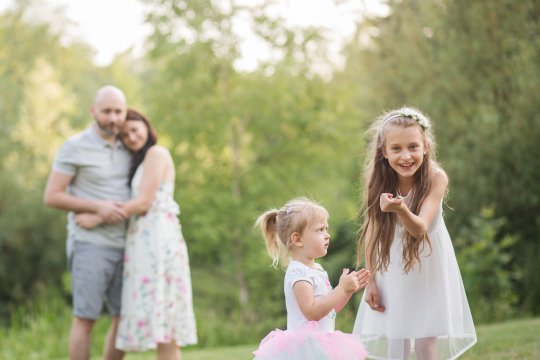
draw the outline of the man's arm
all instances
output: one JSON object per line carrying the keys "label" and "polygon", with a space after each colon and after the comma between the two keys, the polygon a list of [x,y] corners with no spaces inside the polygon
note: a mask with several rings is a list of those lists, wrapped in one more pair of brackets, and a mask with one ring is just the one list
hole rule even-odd
{"label": "man's arm", "polygon": [[44,194],[44,202],[46,206],[78,213],[82,212],[95,213],[102,217],[106,222],[115,223],[123,221],[127,219],[127,215],[121,207],[116,205],[111,201],[98,201],[78,198],[66,192],[67,187],[73,179],[73,175],[69,175],[53,170],[48,179]]}

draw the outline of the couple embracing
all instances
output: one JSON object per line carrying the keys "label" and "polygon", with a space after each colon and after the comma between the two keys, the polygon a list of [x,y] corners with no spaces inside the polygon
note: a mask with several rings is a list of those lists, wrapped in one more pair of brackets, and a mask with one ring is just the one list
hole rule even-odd
{"label": "couple embracing", "polygon": [[179,208],[173,197],[175,168],[171,155],[165,148],[157,145],[157,136],[145,116],[127,107],[124,92],[113,86],[105,86],[97,91],[91,109],[95,122],[84,131],[73,136],[64,143],[56,155],[44,194],[45,205],[68,211],[68,235],[67,248],[73,296],[73,320],[69,337],[69,359],[89,359],[92,329],[105,304],[112,318],[104,349],[104,359],[122,359],[125,351],[143,351],[156,348],[159,359],[180,359],[179,346],[197,343],[195,320],[193,311],[190,273],[187,249],[178,219]]}

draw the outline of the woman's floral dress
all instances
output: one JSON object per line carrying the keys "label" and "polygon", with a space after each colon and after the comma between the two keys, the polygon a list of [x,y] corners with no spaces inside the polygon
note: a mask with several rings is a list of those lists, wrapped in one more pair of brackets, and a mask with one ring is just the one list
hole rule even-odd
{"label": "woman's floral dress", "polygon": [[[174,183],[162,183],[155,196],[153,204],[145,215],[131,217],[126,242],[123,280],[121,316],[116,343],[117,348],[126,351],[143,351],[156,348],[158,343],[168,343],[172,341],[181,346],[197,343],[196,328],[192,302],[192,292],[188,254],[178,218],[180,212],[178,204],[173,199]],[[140,165],[132,181],[133,197],[137,196],[143,170]]]}

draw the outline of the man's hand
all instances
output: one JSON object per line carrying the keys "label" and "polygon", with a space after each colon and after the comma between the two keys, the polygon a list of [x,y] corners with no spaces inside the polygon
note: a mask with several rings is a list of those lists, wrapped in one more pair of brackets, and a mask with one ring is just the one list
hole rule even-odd
{"label": "man's hand", "polygon": [[75,221],[79,227],[80,227],[84,229],[90,229],[95,227],[103,223],[104,221],[99,215],[90,213],[80,213],[75,216]]}

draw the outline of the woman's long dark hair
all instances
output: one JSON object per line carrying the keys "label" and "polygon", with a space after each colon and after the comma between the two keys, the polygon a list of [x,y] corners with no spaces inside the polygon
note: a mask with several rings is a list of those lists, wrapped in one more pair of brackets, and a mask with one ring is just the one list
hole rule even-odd
{"label": "woman's long dark hair", "polygon": [[155,131],[150,124],[146,117],[134,109],[128,108],[126,116],[126,121],[142,121],[145,125],[148,131],[148,137],[147,141],[143,147],[139,150],[132,153],[132,157],[130,169],[129,174],[128,183],[131,187],[131,182],[139,165],[142,163],[149,148],[157,143],[157,136]]}

